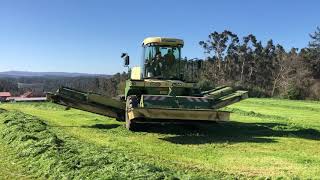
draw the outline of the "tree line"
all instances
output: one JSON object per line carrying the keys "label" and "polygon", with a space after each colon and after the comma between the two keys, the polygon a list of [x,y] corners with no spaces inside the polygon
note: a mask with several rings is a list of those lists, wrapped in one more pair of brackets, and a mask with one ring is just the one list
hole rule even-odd
{"label": "tree line", "polygon": [[9,91],[14,96],[18,96],[24,93],[26,89],[18,89],[18,83],[31,83],[29,84],[39,83],[43,84],[43,96],[47,92],[55,92],[59,87],[64,86],[76,89],[87,92],[93,92],[112,97],[119,94],[123,94],[122,89],[124,92],[124,83],[127,78],[127,73],[117,73],[111,77],[99,76],[92,76],[70,77],[55,77],[51,76],[37,77],[4,77],[0,78],[0,91]]}
{"label": "tree line", "polygon": [[207,41],[200,41],[199,44],[203,49],[207,57],[203,62],[198,80],[203,89],[206,89],[222,85],[228,85],[243,89],[249,90],[249,95],[256,97],[280,97],[294,99],[320,99],[320,28],[317,28],[315,32],[310,34],[310,41],[308,46],[300,50],[293,48],[288,51],[280,44],[276,44],[270,39],[265,45],[260,41],[253,34],[240,38],[231,31],[215,32],[209,34]]}
{"label": "tree line", "polygon": [[[231,86],[240,89],[248,90],[251,97],[277,97],[293,99],[309,99],[320,100],[320,28],[317,28],[315,32],[310,34],[310,41],[307,47],[301,49],[293,48],[287,51],[281,44],[275,44],[271,39],[264,44],[260,41],[252,34],[239,38],[235,33],[226,30],[222,32],[213,32],[209,34],[208,39],[199,43],[207,57],[206,59],[200,61],[201,67],[198,62],[196,63],[185,58],[184,61],[192,63],[184,63],[186,66],[184,71],[186,80],[199,83],[203,91],[212,88],[223,85]],[[128,77],[127,73],[118,73],[110,77],[26,77],[14,78],[0,78],[0,91],[9,91],[14,95],[19,95],[24,92],[18,88],[18,82],[23,83],[43,83],[45,92],[54,92],[58,87],[65,86],[85,91],[90,91],[109,96],[115,96],[124,93],[125,81]]]}

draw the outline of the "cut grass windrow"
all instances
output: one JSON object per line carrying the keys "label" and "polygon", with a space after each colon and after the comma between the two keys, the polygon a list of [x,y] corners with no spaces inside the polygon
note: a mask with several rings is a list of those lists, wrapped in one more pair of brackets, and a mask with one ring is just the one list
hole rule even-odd
{"label": "cut grass windrow", "polygon": [[267,119],[278,120],[288,121],[289,119],[289,118],[276,115],[270,115],[259,113],[252,111],[246,111],[236,108],[231,108],[228,107],[224,108],[224,110],[234,113],[241,114],[239,115],[254,117],[263,119]]}
{"label": "cut grass windrow", "polygon": [[132,158],[108,148],[103,148],[97,147],[93,144],[81,143],[74,139],[69,137],[60,137],[49,129],[46,123],[36,117],[28,115],[18,111],[8,112],[1,110],[1,136],[8,146],[17,152],[17,157],[26,162],[26,167],[30,173],[36,178],[70,179],[79,178],[98,179],[96,178],[117,179],[173,179],[178,177],[187,179],[191,177],[187,175],[180,174],[167,169],[159,168],[153,165],[137,161]]}

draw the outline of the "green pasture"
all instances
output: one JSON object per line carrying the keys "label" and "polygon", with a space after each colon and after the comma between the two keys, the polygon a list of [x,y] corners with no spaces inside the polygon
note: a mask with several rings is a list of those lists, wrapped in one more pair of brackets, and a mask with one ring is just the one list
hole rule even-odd
{"label": "green pasture", "polygon": [[49,103],[11,103],[1,104],[0,119],[0,179],[62,178],[67,179],[75,178],[112,179],[172,179],[177,178],[181,179],[246,178],[298,178],[303,179],[310,178],[320,179],[320,102],[310,101],[300,101],[269,99],[259,99],[251,98],[223,109],[233,112],[230,122],[195,125],[145,125],[141,127],[139,132],[131,132],[125,129],[122,122],[118,122],[114,119],[74,109],[66,110],[61,106]]}

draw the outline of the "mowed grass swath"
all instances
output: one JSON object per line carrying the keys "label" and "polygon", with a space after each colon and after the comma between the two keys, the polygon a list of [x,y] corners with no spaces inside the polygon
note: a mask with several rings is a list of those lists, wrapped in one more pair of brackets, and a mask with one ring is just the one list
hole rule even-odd
{"label": "mowed grass swath", "polygon": [[[313,101],[299,101],[268,99],[248,99],[224,109],[232,112],[231,117],[231,122],[223,123],[205,124],[197,126],[179,125],[148,125],[139,132],[127,131],[122,123],[106,117],[73,109],[66,112],[62,106],[46,103],[1,104],[0,108],[4,109],[0,115],[1,123],[1,145],[5,151],[14,152],[1,163],[1,167],[13,167],[2,169],[1,176],[10,177],[10,171],[16,172],[24,177],[75,178],[79,177],[132,178],[179,178],[184,179],[205,178],[253,178],[257,177],[320,178],[320,140],[320,103]],[[15,162],[17,166],[12,166],[11,162]]]}

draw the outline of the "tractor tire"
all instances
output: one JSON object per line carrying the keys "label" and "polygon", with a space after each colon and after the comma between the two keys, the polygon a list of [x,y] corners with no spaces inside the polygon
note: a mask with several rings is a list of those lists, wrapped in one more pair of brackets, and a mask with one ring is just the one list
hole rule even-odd
{"label": "tractor tire", "polygon": [[132,120],[130,120],[128,114],[133,108],[138,107],[139,103],[137,96],[133,95],[129,96],[128,95],[126,102],[126,106],[125,119],[126,123],[125,125],[128,130],[133,131],[135,130],[136,123]]}

